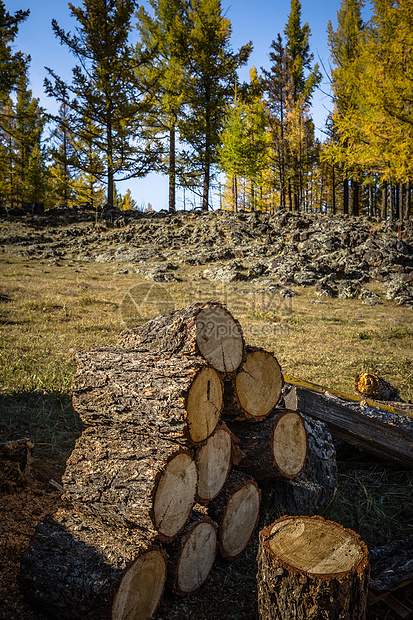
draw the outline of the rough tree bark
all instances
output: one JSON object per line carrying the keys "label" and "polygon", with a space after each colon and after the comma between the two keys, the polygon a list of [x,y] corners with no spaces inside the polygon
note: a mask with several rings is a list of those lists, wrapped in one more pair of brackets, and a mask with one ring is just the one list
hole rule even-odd
{"label": "rough tree bark", "polygon": [[232,458],[232,437],[230,431],[223,422],[208,439],[205,445],[197,449],[195,459],[197,467],[198,475],[197,500],[202,504],[206,504],[211,500],[215,498],[221,490],[227,478],[231,468]]}
{"label": "rough tree bark", "polygon": [[258,521],[261,494],[255,481],[244,473],[232,470],[221,492],[208,506],[208,514],[218,525],[218,544],[222,557],[231,560],[239,556],[251,540]]}
{"label": "rough tree bark", "polygon": [[160,539],[168,541],[178,534],[189,518],[194,503],[197,484],[197,472],[192,453],[188,448],[156,436],[140,434],[132,427],[112,428],[102,426],[87,428],[78,440],[72,453],[68,460],[63,478],[66,499],[92,514],[125,524],[131,524],[143,530],[156,531]]}
{"label": "rough tree bark", "polygon": [[68,509],[59,511],[56,515],[46,517],[37,527],[27,550],[23,553],[18,581],[22,593],[27,601],[43,615],[53,620],[101,620],[106,617],[112,620],[149,620],[156,611],[163,593],[166,576],[166,554],[155,545],[150,537],[135,529],[128,529],[118,526],[114,527]]}
{"label": "rough tree bark", "polygon": [[273,410],[280,398],[284,381],[280,366],[273,354],[260,348],[247,346],[246,351],[246,359],[237,374],[232,380],[225,383],[224,392],[224,408],[222,418],[229,421],[250,419],[263,420]]}
{"label": "rough tree bark", "polygon": [[259,616],[261,620],[342,620],[365,620],[366,610],[369,570],[367,548],[355,533],[331,521],[326,521],[320,517],[297,517],[285,516],[261,531],[258,555],[258,604]]}
{"label": "rough tree bark", "polygon": [[78,364],[78,369],[72,383],[73,405],[86,425],[138,425],[141,432],[172,438],[184,437],[192,444],[202,443],[214,430],[218,422],[222,406],[222,383],[218,373],[199,357],[182,355],[167,359],[159,359],[148,353],[116,347],[96,347],[87,350],[77,349],[75,353]]}
{"label": "rough tree bark", "polygon": [[276,410],[265,420],[258,422],[238,422],[228,423],[232,432],[239,439],[238,447],[244,455],[239,461],[238,468],[260,481],[266,479],[274,480],[286,478],[293,479],[299,474],[305,465],[307,454],[307,433],[303,418],[299,413],[286,410],[282,411]]}
{"label": "rough tree bark", "polygon": [[386,381],[381,377],[372,372],[365,372],[367,373],[362,373],[356,376],[355,381],[355,389],[356,393],[366,398],[382,401],[398,401],[403,402],[400,396],[399,390]]}
{"label": "rough tree bark", "polygon": [[204,584],[208,578],[215,560],[217,548],[217,525],[209,517],[198,510],[194,510],[190,520],[182,533],[171,543],[165,546],[169,557],[167,576],[167,585],[177,594],[184,596],[191,594]]}
{"label": "rough tree bark", "polygon": [[171,313],[157,317],[136,328],[122,331],[117,344],[124,347],[136,347],[149,350],[154,354],[163,355],[167,354],[172,356],[178,354],[198,355],[204,358],[216,371],[229,375],[237,371],[243,359],[244,351],[244,341],[241,327],[228,310],[219,303],[210,302],[206,303],[195,303],[190,306],[176,310]]}

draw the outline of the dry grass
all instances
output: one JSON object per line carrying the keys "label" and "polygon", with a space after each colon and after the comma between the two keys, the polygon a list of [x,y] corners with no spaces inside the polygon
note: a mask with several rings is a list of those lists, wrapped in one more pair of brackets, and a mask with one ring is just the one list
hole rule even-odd
{"label": "dry grass", "polygon": [[[398,388],[405,400],[413,400],[413,310],[384,300],[383,292],[376,287],[383,303],[374,307],[362,305],[360,301],[317,298],[313,288],[295,287],[292,300],[262,293],[260,283],[239,282],[223,286],[214,286],[199,277],[203,268],[187,267],[179,271],[180,282],[154,284],[135,273],[117,273],[114,265],[94,263],[47,265],[2,254],[0,258],[0,428],[2,441],[28,435],[36,442],[36,463],[41,480],[58,479],[82,426],[71,406],[70,387],[75,368],[70,350],[74,347],[115,343],[120,331],[137,317],[138,322],[158,312],[199,300],[216,299],[227,305],[242,325],[247,342],[273,350],[286,374],[352,393],[355,374],[372,369]],[[339,463],[340,476],[337,494],[325,515],[357,530],[372,544],[378,544],[407,530],[412,534],[413,506],[411,497],[413,475],[357,455],[346,454]],[[256,616],[255,561],[257,538],[242,559],[230,565],[218,561],[209,583],[191,599],[177,602],[167,596],[158,613],[159,618],[213,619],[226,618],[253,620]],[[261,516],[261,526],[278,517],[275,507],[266,506]],[[368,618],[392,618],[378,608]],[[20,608],[16,615],[0,616],[17,619],[26,618]]]}

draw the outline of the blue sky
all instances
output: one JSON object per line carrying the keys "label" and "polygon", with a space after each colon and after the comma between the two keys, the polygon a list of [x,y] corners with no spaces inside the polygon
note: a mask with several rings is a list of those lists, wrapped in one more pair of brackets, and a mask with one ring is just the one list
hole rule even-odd
{"label": "blue sky", "polygon": [[[30,9],[30,16],[20,27],[19,34],[15,42],[15,48],[31,55],[30,76],[33,95],[39,98],[42,105],[50,112],[57,110],[55,102],[43,94],[43,81],[46,75],[45,65],[49,67],[64,79],[70,79],[74,59],[65,47],[62,47],[54,36],[51,27],[51,22],[54,17],[62,28],[73,31],[77,22],[71,18],[67,0],[5,0],[6,9],[11,13],[21,9]],[[234,51],[251,39],[255,47],[247,67],[242,70],[241,78],[247,80],[250,67],[269,67],[268,55],[271,43],[283,30],[290,11],[290,0],[222,0],[223,10],[232,23],[232,44]],[[327,24],[330,19],[335,27],[337,14],[342,0],[301,0],[302,10],[302,23],[309,22],[311,33],[310,45],[316,61],[323,64],[328,72],[329,54],[327,43]],[[117,185],[123,194],[129,186],[135,200],[140,204],[151,203],[156,210],[167,208],[168,195],[167,180],[157,175],[150,175],[142,180],[131,180]],[[322,85],[314,96],[312,113],[318,135],[320,137],[328,111],[332,108],[330,98],[324,93],[329,91],[328,76],[324,76]],[[81,4],[80,0],[71,0],[76,7]]]}

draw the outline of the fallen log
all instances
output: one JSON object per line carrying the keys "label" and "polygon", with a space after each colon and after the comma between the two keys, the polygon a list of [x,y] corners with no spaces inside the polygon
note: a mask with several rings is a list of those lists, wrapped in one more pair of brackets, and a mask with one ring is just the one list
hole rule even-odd
{"label": "fallen log", "polygon": [[101,620],[106,617],[115,620],[149,620],[155,612],[162,598],[166,577],[166,554],[154,544],[152,539],[141,531],[118,526],[114,527],[67,508],[52,516],[48,516],[38,525],[26,551],[22,555],[20,572],[18,576],[19,587],[27,602],[42,615],[54,620]]}
{"label": "fallen log", "polygon": [[396,540],[379,547],[370,548],[369,553],[371,569],[370,590],[376,597],[380,597],[384,593],[389,593],[413,581],[413,540],[410,538],[405,539]]}
{"label": "fallen log", "polygon": [[237,446],[243,454],[236,467],[258,480],[269,480],[292,479],[298,476],[305,464],[307,456],[307,434],[303,418],[300,414],[294,411],[282,410],[275,410],[268,418],[259,422],[238,422],[228,423],[230,429],[238,440]]}
{"label": "fallen log", "polygon": [[195,303],[187,307],[176,310],[171,313],[157,317],[136,328],[123,331],[120,335],[117,346],[128,347],[134,347],[150,350],[153,354],[174,356],[178,354],[193,355],[198,355],[205,359],[207,363],[220,373],[229,374],[234,373],[239,367],[243,359],[244,351],[244,342],[240,324],[225,307],[218,303],[213,302]]}
{"label": "fallen log", "polygon": [[28,438],[22,438],[17,440],[7,442],[0,444],[0,492],[11,492],[17,487],[26,485],[31,476],[31,465],[33,458],[33,453],[34,443]]}
{"label": "fallen log", "polygon": [[218,373],[199,357],[182,356],[166,359],[159,359],[146,352],[115,347],[95,347],[87,350],[79,349],[74,351],[78,366],[72,385],[73,405],[84,423],[88,425],[134,425],[144,432],[172,438],[184,437],[192,444],[202,443],[214,431],[219,419],[223,401],[222,383]]}
{"label": "fallen log", "polygon": [[277,404],[280,399],[284,381],[280,366],[273,354],[260,348],[247,346],[246,351],[246,358],[236,376],[230,381],[226,382],[224,388],[224,408],[222,414],[223,419],[229,421],[233,420],[240,421],[247,419],[262,420],[268,416]]}
{"label": "fallen log", "polygon": [[383,378],[372,372],[365,372],[367,373],[362,373],[356,376],[355,381],[355,389],[356,393],[366,398],[382,401],[398,401],[403,402],[400,396],[399,390],[383,379]]}
{"label": "fallen log", "polygon": [[241,472],[232,470],[221,492],[208,506],[208,513],[212,520],[218,524],[218,545],[222,557],[229,560],[233,560],[241,554],[250,542],[258,522],[261,494],[255,481],[249,476]]}
{"label": "fallen log", "polygon": [[320,517],[297,517],[285,516],[261,531],[258,555],[258,603],[259,619],[266,620],[276,618],[280,620],[309,620],[322,618],[326,620],[365,620],[366,614],[369,568],[367,548],[355,533],[331,521],[326,521]]}
{"label": "fallen log", "polygon": [[303,469],[293,480],[278,480],[276,484],[266,483],[262,490],[267,500],[277,508],[282,507],[285,514],[294,515],[303,515],[312,516],[317,514],[328,505],[334,494],[337,483],[337,469],[336,452],[332,437],[326,424],[302,414],[308,440],[308,448],[306,461]]}
{"label": "fallen log", "polygon": [[286,388],[284,398],[285,406],[290,409],[295,410],[326,423],[334,437],[381,458],[394,461],[406,467],[413,467],[413,419],[407,415],[400,414],[392,407],[383,405],[379,406],[372,401],[365,401],[332,391],[314,384],[286,377]]}
{"label": "fallen log", "polygon": [[207,440],[205,444],[196,450],[195,461],[197,466],[198,476],[197,501],[202,504],[206,504],[217,496],[221,490],[226,480],[231,468],[232,456],[232,439],[230,431],[225,424],[220,424]]}
{"label": "fallen log", "polygon": [[197,472],[192,453],[186,446],[151,435],[138,434],[132,427],[113,428],[101,427],[88,427],[78,440],[67,462],[62,480],[65,491],[64,498],[91,514],[145,530],[156,531],[161,540],[169,541],[180,532],[189,518],[194,503],[197,483]]}
{"label": "fallen log", "polygon": [[217,525],[205,514],[194,509],[190,520],[182,533],[171,543],[165,546],[168,554],[167,584],[173,592],[181,596],[186,596],[194,592],[202,586],[208,578],[215,560],[217,548]]}

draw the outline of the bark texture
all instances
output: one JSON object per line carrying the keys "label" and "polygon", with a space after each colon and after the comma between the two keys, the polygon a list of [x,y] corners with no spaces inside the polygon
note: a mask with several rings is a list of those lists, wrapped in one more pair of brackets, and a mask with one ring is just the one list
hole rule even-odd
{"label": "bark texture", "polygon": [[304,468],[295,479],[278,481],[273,485],[265,487],[266,494],[272,504],[278,507],[282,506],[286,514],[293,515],[306,515],[311,516],[316,514],[326,507],[331,500],[335,491],[337,483],[337,471],[336,452],[332,437],[326,424],[312,419],[307,416],[302,415],[307,433],[308,443],[307,459]]}
{"label": "bark texture", "polygon": [[241,327],[238,321],[234,319],[230,312],[219,303],[209,302],[205,303],[195,303],[187,307],[176,310],[171,313],[157,317],[136,328],[123,331],[118,341],[118,346],[129,347],[137,347],[149,350],[158,355],[168,355],[173,356],[177,354],[194,355],[200,355],[214,368],[219,372],[227,374],[234,373],[239,367],[243,359],[244,351],[244,341]]}
{"label": "bark texture", "polygon": [[246,359],[238,372],[231,382],[225,382],[223,419],[241,421],[247,419],[263,420],[270,414],[280,399],[284,381],[280,366],[273,354],[260,348],[248,346],[246,350]]}
{"label": "bark texture", "polygon": [[239,556],[250,542],[258,522],[261,494],[255,481],[249,476],[241,472],[232,470],[221,492],[208,506],[208,514],[218,525],[218,544],[222,557],[232,560]]}
{"label": "bark texture", "polygon": [[171,543],[165,546],[169,557],[168,563],[167,584],[173,592],[181,596],[187,596],[201,587],[208,578],[215,560],[217,548],[217,525],[209,517],[195,509],[189,522],[181,534]]}
{"label": "bark texture", "polygon": [[107,617],[113,620],[149,620],[155,612],[162,597],[166,576],[166,554],[155,545],[150,537],[137,530],[126,529],[119,526],[115,528],[72,510],[62,510],[53,516],[48,516],[38,525],[27,549],[22,556],[18,580],[21,591],[27,601],[43,615],[53,620],[102,620]]}
{"label": "bark texture", "polygon": [[258,555],[258,610],[260,620],[365,620],[366,611],[369,569],[367,548],[355,533],[331,521],[325,521],[320,517],[293,517],[287,516],[280,519],[260,532],[260,539]]}
{"label": "bark texture", "polygon": [[238,446],[243,454],[238,464],[238,468],[260,481],[265,479],[269,480],[290,479],[296,478],[303,468],[307,457],[307,433],[303,418],[297,412],[276,410],[265,420],[258,422],[242,422],[228,423],[231,430],[239,441]]}
{"label": "bark texture", "polygon": [[87,425],[137,425],[141,432],[171,438],[185,437],[191,444],[202,443],[215,429],[222,407],[222,382],[216,371],[200,358],[183,355],[167,359],[158,359],[150,353],[117,347],[96,347],[91,349],[75,351],[78,368],[72,384],[73,406]]}
{"label": "bark texture", "polygon": [[65,498],[90,513],[113,521],[131,525],[150,532],[156,531],[162,540],[170,540],[182,529],[189,518],[195,499],[197,480],[196,467],[191,450],[174,442],[151,435],[138,434],[133,427],[109,428],[100,426],[86,429],[77,441],[74,449],[68,460],[63,478],[63,485],[66,491]]}
{"label": "bark texture", "polygon": [[31,472],[30,473],[34,444],[30,439],[26,438],[20,439],[0,444],[0,492],[11,492],[17,487],[25,485],[30,478]]}

